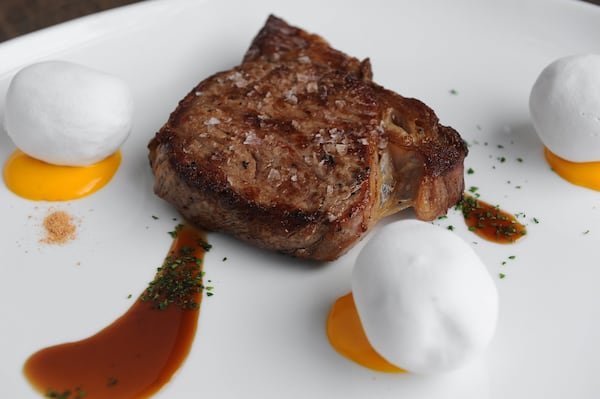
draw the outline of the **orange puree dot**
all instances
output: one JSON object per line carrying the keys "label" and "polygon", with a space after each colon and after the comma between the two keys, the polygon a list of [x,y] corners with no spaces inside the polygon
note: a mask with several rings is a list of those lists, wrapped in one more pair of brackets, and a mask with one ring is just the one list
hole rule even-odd
{"label": "orange puree dot", "polygon": [[327,335],[332,346],[342,355],[365,367],[378,371],[387,372],[404,372],[406,371],[391,364],[378,354],[371,346],[364,332],[351,292],[337,299],[334,303],[327,319]]}
{"label": "orange puree dot", "polygon": [[548,163],[556,173],[564,179],[574,184],[592,189],[600,192],[600,162],[585,162],[579,163],[566,160],[551,152],[548,148],[544,148],[545,157]]}
{"label": "orange puree dot", "polygon": [[55,165],[44,162],[31,157],[17,149],[8,159],[5,164],[3,173],[4,181],[10,190],[21,197],[32,200],[62,201],[80,198],[90,194],[100,189],[110,181],[116,172],[121,162],[120,150],[100,162],[87,166],[78,167]]}

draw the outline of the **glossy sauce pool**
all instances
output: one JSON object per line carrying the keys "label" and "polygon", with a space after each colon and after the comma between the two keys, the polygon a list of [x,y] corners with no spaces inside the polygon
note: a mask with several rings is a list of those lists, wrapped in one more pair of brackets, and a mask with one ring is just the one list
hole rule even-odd
{"label": "glossy sauce pool", "polygon": [[469,195],[465,195],[461,203],[461,209],[466,223],[469,229],[479,236],[489,241],[506,244],[513,243],[526,235],[526,230],[525,226],[518,222],[515,216],[499,208]]}
{"label": "glossy sauce pool", "polygon": [[182,226],[178,230],[168,255],[162,267],[158,271],[155,279],[124,315],[95,335],[81,341],[49,347],[34,354],[28,359],[24,367],[24,373],[34,388],[49,397],[66,398],[107,399],[146,398],[155,393],[169,380],[185,359],[191,347],[196,330],[203,290],[201,264],[206,247],[204,235],[190,226]]}

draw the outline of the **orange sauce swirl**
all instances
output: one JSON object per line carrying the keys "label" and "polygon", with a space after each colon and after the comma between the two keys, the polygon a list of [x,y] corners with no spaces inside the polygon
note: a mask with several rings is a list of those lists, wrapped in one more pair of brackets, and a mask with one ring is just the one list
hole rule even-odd
{"label": "orange sauce swirl", "polygon": [[[39,351],[31,356],[24,365],[24,374],[35,389],[49,397],[104,399],[148,398],[166,384],[181,365],[189,352],[196,330],[203,290],[201,264],[206,248],[198,242],[205,242],[203,233],[189,226],[183,226],[177,233],[165,262],[148,288],[120,318],[96,334],[80,341],[53,346]],[[180,268],[176,274],[171,274],[176,267]]]}
{"label": "orange sauce swirl", "polygon": [[489,241],[506,244],[515,242],[527,234],[525,226],[518,222],[515,216],[495,206],[480,200],[478,198],[465,194],[460,204],[464,219],[469,229],[479,236]]}

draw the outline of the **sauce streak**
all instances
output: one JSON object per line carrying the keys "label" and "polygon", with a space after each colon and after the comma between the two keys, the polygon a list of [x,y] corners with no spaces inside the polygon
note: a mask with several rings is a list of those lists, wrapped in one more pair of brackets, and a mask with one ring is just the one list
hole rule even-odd
{"label": "sauce streak", "polygon": [[583,162],[579,163],[566,160],[551,152],[548,148],[544,147],[544,154],[547,162],[556,173],[564,179],[576,185],[589,188],[600,192],[600,162]]}
{"label": "sauce streak", "polygon": [[365,367],[378,371],[394,373],[401,373],[406,371],[393,365],[376,352],[369,342],[360,320],[353,297],[352,293],[348,293],[335,301],[328,316],[326,327],[327,335],[331,344],[340,354]]}
{"label": "sauce streak", "polygon": [[509,213],[502,210],[498,206],[494,206],[471,196],[465,194],[460,204],[461,209],[466,223],[470,230],[479,236],[487,240],[498,243],[513,243],[519,239],[526,235],[526,227],[517,221],[516,217]]}
{"label": "sauce streak", "polygon": [[17,149],[6,161],[3,172],[4,181],[9,189],[14,193],[24,198],[32,200],[63,201],[81,198],[96,192],[109,183],[117,171],[121,162],[121,152],[117,151],[103,160],[91,165],[76,167],[50,164],[31,157]]}
{"label": "sauce streak", "polygon": [[80,398],[90,399],[99,398],[103,399],[148,398],[167,383],[186,358],[195,335],[203,289],[201,263],[207,246],[203,233],[189,226],[178,226],[177,233],[163,266],[159,268],[154,280],[124,315],[95,335],[81,341],[63,344],[44,349],[32,355],[24,365],[24,373],[34,388],[50,397],[71,399]]}

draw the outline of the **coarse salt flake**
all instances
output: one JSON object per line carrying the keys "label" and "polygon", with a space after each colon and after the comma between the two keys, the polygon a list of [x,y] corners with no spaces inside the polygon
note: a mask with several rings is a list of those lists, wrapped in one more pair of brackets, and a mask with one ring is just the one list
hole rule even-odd
{"label": "coarse salt flake", "polygon": [[220,121],[219,119],[215,117],[211,117],[211,118],[204,122],[204,124],[209,126],[216,125],[220,123]]}

